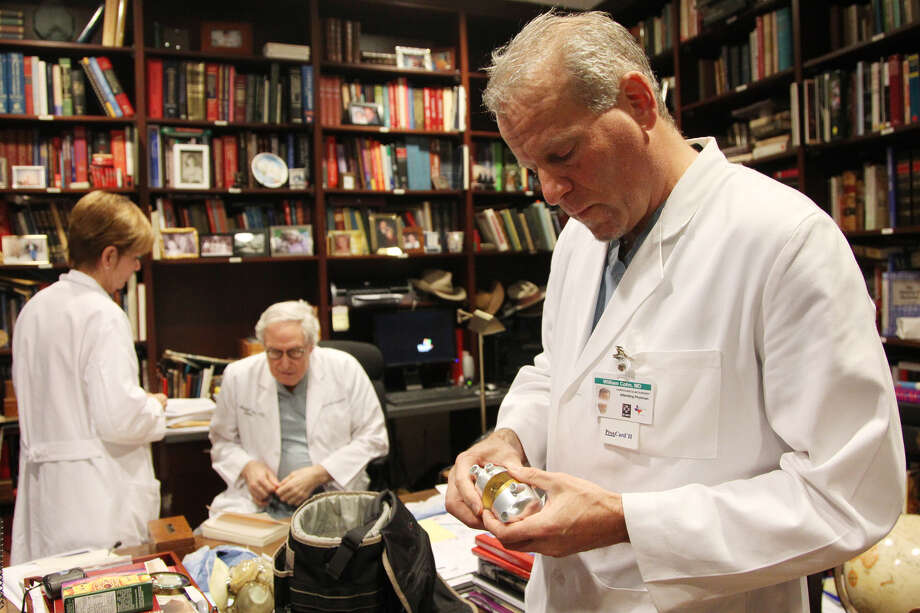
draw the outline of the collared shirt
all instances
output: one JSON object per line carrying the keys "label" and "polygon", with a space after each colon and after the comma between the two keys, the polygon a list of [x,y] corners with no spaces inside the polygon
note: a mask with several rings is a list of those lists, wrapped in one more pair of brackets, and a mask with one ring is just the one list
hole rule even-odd
{"label": "collared shirt", "polygon": [[[305,375],[292,391],[282,384],[276,381],[281,431],[281,454],[277,476],[280,481],[295,470],[312,464],[306,437],[306,402],[307,376]],[[284,503],[273,494],[266,509],[270,516],[277,518],[290,517],[297,507]]]}
{"label": "collared shirt", "polygon": [[664,203],[661,203],[650,218],[642,232],[638,235],[629,251],[620,259],[619,254],[621,243],[619,239],[611,240],[608,247],[606,264],[602,272],[601,281],[592,326],[592,331],[602,316],[607,304],[623,276],[627,267],[657,221],[664,207]]}

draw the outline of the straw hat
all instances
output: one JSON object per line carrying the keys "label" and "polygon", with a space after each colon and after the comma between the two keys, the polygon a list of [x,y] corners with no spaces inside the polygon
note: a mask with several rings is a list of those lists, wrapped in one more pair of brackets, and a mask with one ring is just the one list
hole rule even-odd
{"label": "straw hat", "polygon": [[507,294],[512,303],[511,312],[517,312],[535,305],[542,301],[545,297],[545,288],[540,287],[529,281],[524,280],[513,283],[507,290]]}
{"label": "straw hat", "polygon": [[493,315],[501,308],[505,298],[505,291],[503,285],[497,281],[493,281],[490,291],[481,290],[476,293],[473,303],[476,309],[479,309]]}
{"label": "straw hat", "polygon": [[453,301],[461,301],[465,300],[467,295],[465,289],[461,287],[454,287],[452,283],[452,272],[436,269],[430,269],[424,271],[421,279],[410,279],[410,283],[414,286],[423,291],[431,293],[446,300]]}

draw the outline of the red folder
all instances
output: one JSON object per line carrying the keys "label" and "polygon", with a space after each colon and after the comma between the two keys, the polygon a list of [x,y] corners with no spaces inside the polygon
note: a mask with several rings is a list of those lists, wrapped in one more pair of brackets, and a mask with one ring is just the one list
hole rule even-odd
{"label": "red folder", "polygon": [[476,535],[475,540],[477,545],[482,548],[529,573],[532,569],[534,558],[534,553],[522,552],[505,548],[493,535],[486,533]]}

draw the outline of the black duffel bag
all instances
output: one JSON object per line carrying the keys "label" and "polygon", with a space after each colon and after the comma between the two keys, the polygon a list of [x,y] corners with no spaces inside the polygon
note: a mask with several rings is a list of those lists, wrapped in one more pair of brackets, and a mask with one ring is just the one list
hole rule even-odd
{"label": "black duffel bag", "polygon": [[386,490],[382,492],[331,492],[315,495],[302,504],[293,515],[288,540],[274,553],[275,613],[288,613],[364,611],[423,613],[471,613],[476,609],[456,593],[438,576],[428,535],[393,492]]}

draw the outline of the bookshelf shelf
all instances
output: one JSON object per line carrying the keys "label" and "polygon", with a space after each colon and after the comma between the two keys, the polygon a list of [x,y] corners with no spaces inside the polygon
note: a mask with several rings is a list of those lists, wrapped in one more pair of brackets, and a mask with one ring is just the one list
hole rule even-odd
{"label": "bookshelf shelf", "polygon": [[442,70],[431,70],[407,68],[380,64],[339,62],[323,60],[320,65],[324,73],[347,74],[380,75],[389,78],[393,76],[402,76],[427,79],[444,82],[459,82],[461,75],[459,70],[446,71]]}
{"label": "bookshelf shelf", "polygon": [[805,145],[806,154],[813,155],[824,155],[830,151],[839,151],[861,147],[871,144],[885,144],[889,142],[902,139],[912,141],[920,134],[920,122],[896,127],[888,127],[878,131],[837,141]]}
{"label": "bookshelf shelf", "polygon": [[[53,195],[66,195],[81,196],[97,188],[76,189],[48,187],[50,188],[28,189],[0,189],[0,195],[40,195],[44,196]],[[134,188],[105,188],[107,191],[129,195],[135,194],[139,188]]]}
{"label": "bookshelf shelf", "polygon": [[690,114],[701,111],[723,112],[726,106],[741,106],[747,101],[763,97],[783,86],[787,86],[793,81],[795,73],[794,68],[790,68],[762,79],[736,87],[731,91],[687,104],[682,106],[682,111]]}
{"label": "bookshelf shelf", "polygon": [[267,66],[272,63],[284,65],[294,65],[309,64],[311,60],[295,60],[284,58],[275,58],[258,55],[242,55],[229,53],[207,52],[192,50],[177,50],[165,48],[148,47],[143,50],[147,57],[193,61],[206,61],[233,64],[241,64],[253,66]]}
{"label": "bookshelf shelf", "polygon": [[214,196],[241,197],[253,196],[252,197],[271,195],[294,197],[309,197],[314,195],[313,189],[298,190],[278,188],[277,189],[267,188],[212,189],[189,189],[167,188],[149,188],[148,190],[151,195],[163,195],[172,194],[191,195]]}
{"label": "bookshelf shelf", "polygon": [[391,191],[385,190],[365,190],[333,189],[325,189],[324,192],[331,195],[352,195],[359,196],[363,195],[372,196],[385,196],[389,197],[396,196],[416,197],[433,196],[451,196],[458,197],[462,195],[462,190],[395,190]]}
{"label": "bookshelf shelf", "polygon": [[764,2],[757,2],[752,7],[709,25],[696,36],[680,43],[682,50],[694,51],[735,38],[751,30],[758,15],[762,15],[791,4],[789,0],[768,0]]}
{"label": "bookshelf shelf", "polygon": [[72,124],[115,124],[119,125],[132,124],[136,121],[136,117],[122,117],[116,118],[92,115],[76,116],[36,115],[4,114],[0,114],[0,126],[9,122],[22,123],[34,123],[38,124],[47,123]]}
{"label": "bookshelf shelf", "polygon": [[[154,261],[154,266],[158,267],[163,266],[169,267],[174,266],[193,266],[232,265],[245,263],[254,264],[263,264],[285,262],[318,262],[320,256],[294,256],[276,257],[262,256],[252,257],[247,256],[243,257],[209,257],[187,258],[162,259]],[[246,230],[239,230],[243,232]]]}
{"label": "bookshelf shelf", "polygon": [[751,160],[744,162],[744,165],[755,168],[761,166],[793,160],[797,157],[798,153],[799,147],[789,148],[788,151]]}
{"label": "bookshelf shelf", "polygon": [[389,134],[404,135],[413,135],[439,137],[453,137],[458,138],[462,136],[461,132],[454,130],[447,131],[435,130],[401,129],[397,129],[375,126],[347,125],[339,126],[322,126],[323,132],[332,134],[339,133],[362,134],[387,135]]}
{"label": "bookshelf shelf", "polygon": [[313,130],[314,124],[310,123],[280,123],[246,122],[208,121],[189,120],[170,118],[147,118],[147,125],[155,125],[202,128],[221,130],[248,130],[271,131],[275,130],[308,131]]}
{"label": "bookshelf shelf", "polygon": [[542,196],[541,192],[537,191],[499,191],[477,190],[471,190],[475,199],[498,199],[505,198],[526,199],[541,198]]}
{"label": "bookshelf shelf", "polygon": [[920,225],[916,226],[888,228],[874,230],[848,231],[844,233],[847,239],[851,242],[857,242],[861,243],[868,242],[877,242],[880,240],[887,240],[891,237],[898,237],[913,238],[920,237]]}
{"label": "bookshelf shelf", "polygon": [[854,62],[862,58],[875,58],[879,55],[888,55],[896,47],[907,41],[915,41],[917,36],[920,32],[920,23],[911,23],[883,35],[877,35],[867,40],[829,52],[803,62],[802,69],[806,76],[820,72],[831,67]]}
{"label": "bookshelf shelf", "polygon": [[331,255],[327,256],[327,261],[338,263],[356,263],[365,262],[370,260],[377,261],[401,261],[415,259],[460,259],[465,257],[465,253],[461,253],[439,252],[441,253],[412,253],[401,256],[391,256],[379,254],[375,254],[344,256],[335,256]]}
{"label": "bookshelf shelf", "polygon": [[135,48],[128,46],[116,47],[91,44],[35,40],[0,39],[0,53],[12,50],[28,51],[35,54],[50,54],[70,56],[91,55],[129,56],[135,55]]}

